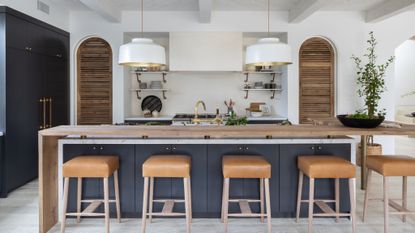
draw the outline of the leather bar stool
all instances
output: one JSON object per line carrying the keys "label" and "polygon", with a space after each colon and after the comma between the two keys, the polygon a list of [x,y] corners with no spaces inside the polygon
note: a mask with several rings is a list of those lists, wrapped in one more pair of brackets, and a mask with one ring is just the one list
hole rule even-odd
{"label": "leather bar stool", "polygon": [[[355,179],[356,168],[352,163],[342,158],[334,156],[299,156],[298,159],[299,177],[298,188],[297,202],[296,221],[299,222],[301,203],[308,203],[308,232],[313,233],[312,221],[313,223],[313,217],[336,217],[336,221],[338,221],[339,217],[344,217],[346,216],[351,217],[352,225],[352,233],[356,232],[355,211],[356,204],[355,187],[356,177]],[[318,200],[314,199],[315,179],[319,179],[326,178],[335,179],[335,200]],[[350,198],[350,204],[351,208],[350,213],[339,213],[340,205],[339,201],[340,191],[340,179],[348,179]],[[306,174],[309,178],[309,200],[302,200],[303,178]],[[325,213],[314,213],[314,204],[315,204]],[[326,204],[328,203],[335,203],[335,210]]]}
{"label": "leather bar stool", "polygon": [[[383,176],[383,191],[384,213],[384,232],[388,233],[389,218],[389,214],[402,215],[402,221],[406,223],[406,215],[415,215],[415,212],[412,212],[407,209],[407,176],[415,176],[415,159],[411,157],[405,156],[368,156],[367,161],[367,166],[368,170],[367,177],[367,187],[365,195],[364,207],[363,214],[363,221],[365,221],[367,213],[367,209],[369,198],[369,194],[371,186],[371,181],[372,171],[376,172]],[[389,199],[389,178],[397,176],[403,177],[402,198],[402,205],[400,205],[394,201]],[[389,206],[398,211],[396,212],[389,212]]]}
{"label": "leather bar stool", "polygon": [[[186,216],[186,232],[191,233],[191,220],[192,216],[191,201],[191,186],[190,181],[191,161],[191,157],[179,155],[154,155],[147,159],[142,165],[142,169],[144,180],[143,203],[141,232],[145,233],[147,216],[149,216],[150,223],[153,216]],[[153,200],[154,186],[154,178],[183,178],[184,190],[184,200]],[[174,203],[185,203],[185,213],[181,213],[173,212]],[[160,202],[165,203],[161,213],[153,213],[153,202]],[[147,214],[148,203],[149,205],[149,210]],[[149,188],[149,183],[150,185],[150,191]]]}
{"label": "leather bar stool", "polygon": [[[109,220],[110,216],[109,203],[111,202],[116,204],[117,218],[118,222],[120,222],[120,208],[119,189],[118,180],[119,158],[116,156],[78,156],[64,163],[62,173],[63,171],[64,183],[64,193],[63,210],[61,228],[61,233],[65,232],[65,224],[67,216],[76,216],[78,224],[82,216],[88,216],[92,217],[101,216],[105,216],[105,228],[107,233],[109,233]],[[104,200],[82,200],[82,178],[103,178],[104,196]],[[77,213],[67,213],[68,192],[69,186],[69,178],[77,178]],[[113,175],[114,177],[115,200],[109,200],[109,177]],[[93,213],[103,202],[104,206],[104,213]],[[81,212],[81,203],[90,203],[88,207]]]}
{"label": "leather bar stool", "polygon": [[[269,180],[271,177],[271,164],[266,159],[261,156],[234,156],[230,155],[228,156],[223,156],[222,161],[222,166],[224,181],[223,185],[222,208],[222,220],[224,223],[224,227],[225,233],[227,232],[228,224],[228,217],[260,217],[262,222],[264,221],[264,217],[267,217],[268,229],[268,233],[272,233],[270,194]],[[256,179],[260,179],[260,200],[229,199],[229,194],[230,178]],[[228,209],[229,207],[229,202],[238,202],[242,213],[229,213]],[[249,204],[253,202],[259,202],[260,204],[261,213],[252,213]],[[265,191],[266,212],[264,215],[264,187]]]}

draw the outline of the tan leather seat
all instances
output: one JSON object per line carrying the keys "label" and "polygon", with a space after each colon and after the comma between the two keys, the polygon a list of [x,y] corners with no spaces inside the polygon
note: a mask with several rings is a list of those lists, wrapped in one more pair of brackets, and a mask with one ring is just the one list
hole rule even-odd
{"label": "tan leather seat", "polygon": [[114,172],[119,169],[119,160],[118,156],[91,156],[79,156],[72,159],[67,162],[63,164],[63,177],[81,177],[100,178],[107,177],[111,176]]}
{"label": "tan leather seat", "polygon": [[350,162],[342,158],[334,156],[298,156],[298,169],[311,178],[355,178],[356,174],[356,167]]}
{"label": "tan leather seat", "polygon": [[223,156],[222,162],[223,174],[224,178],[271,178],[271,164],[265,159],[261,156]]}
{"label": "tan leather seat", "polygon": [[415,158],[407,156],[367,156],[367,167],[385,176],[415,176]]}
{"label": "tan leather seat", "polygon": [[147,159],[142,166],[143,177],[166,177],[185,178],[190,178],[191,161],[191,157],[187,156],[175,155],[154,155]]}

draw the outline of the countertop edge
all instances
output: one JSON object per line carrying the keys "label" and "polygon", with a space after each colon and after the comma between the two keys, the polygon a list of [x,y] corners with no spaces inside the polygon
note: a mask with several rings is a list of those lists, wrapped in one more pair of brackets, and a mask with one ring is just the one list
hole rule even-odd
{"label": "countertop edge", "polygon": [[85,139],[77,138],[67,138],[59,139],[59,144],[63,145],[64,144],[311,144],[326,144],[345,143],[350,144],[359,142],[355,139],[350,137],[338,137],[334,138],[285,138],[263,139],[256,138],[248,139],[241,138],[215,139],[185,139],[181,138],[175,139],[167,138],[151,139],[111,138],[89,138]]}

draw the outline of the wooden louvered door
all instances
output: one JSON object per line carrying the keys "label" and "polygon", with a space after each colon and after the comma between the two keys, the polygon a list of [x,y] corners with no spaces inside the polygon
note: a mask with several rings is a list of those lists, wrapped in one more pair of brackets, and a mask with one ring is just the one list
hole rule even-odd
{"label": "wooden louvered door", "polygon": [[80,45],[77,54],[77,105],[77,124],[81,125],[100,124],[112,124],[112,51],[110,45],[104,40],[100,38],[89,38]]}
{"label": "wooden louvered door", "polygon": [[307,119],[311,118],[316,119],[334,117],[334,68],[334,53],[332,45],[329,42],[322,38],[311,38],[304,42],[300,49],[300,65],[299,69],[300,77],[300,107],[299,111],[300,121],[301,124],[310,123]]}

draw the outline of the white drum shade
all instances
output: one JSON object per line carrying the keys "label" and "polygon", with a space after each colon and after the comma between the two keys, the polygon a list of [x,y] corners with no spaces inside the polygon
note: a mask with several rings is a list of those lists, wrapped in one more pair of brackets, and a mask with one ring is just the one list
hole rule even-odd
{"label": "white drum shade", "polygon": [[166,64],[166,59],[165,48],[153,42],[153,40],[146,38],[134,38],[130,43],[122,45],[119,50],[119,59],[118,63],[121,65],[137,67],[160,66]]}
{"label": "white drum shade", "polygon": [[280,42],[278,38],[263,38],[258,40],[258,42],[254,44],[247,47],[246,52],[246,64],[250,65],[261,66],[266,66],[283,65],[292,64],[291,49],[289,45]]}

